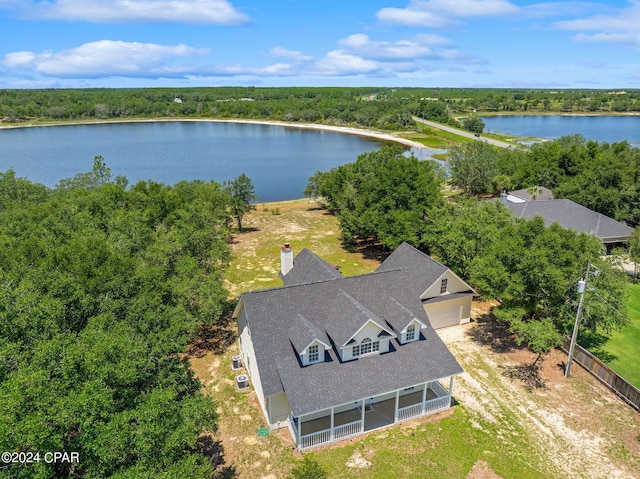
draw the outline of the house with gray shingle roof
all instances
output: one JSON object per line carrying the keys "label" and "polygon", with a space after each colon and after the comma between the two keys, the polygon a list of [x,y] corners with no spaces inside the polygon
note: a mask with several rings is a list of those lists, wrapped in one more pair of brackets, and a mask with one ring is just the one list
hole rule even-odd
{"label": "house with gray shingle roof", "polygon": [[578,233],[586,233],[598,237],[608,251],[615,246],[625,244],[634,229],[625,224],[574,202],[568,199],[528,200],[522,197],[515,197],[510,194],[501,196],[500,200],[516,217],[530,219],[536,216],[542,217],[547,227],[556,222],[564,228],[573,230]]}
{"label": "house with gray shingle roof", "polygon": [[234,314],[237,320],[241,355],[266,419],[271,429],[288,427],[298,448],[305,449],[364,433],[370,430],[449,408],[455,376],[463,370],[433,329],[469,321],[473,290],[446,267],[407,244],[403,244],[386,259],[375,272],[344,278],[335,268],[308,250],[302,250],[294,259],[292,248],[287,244],[281,251],[283,287],[242,294]]}

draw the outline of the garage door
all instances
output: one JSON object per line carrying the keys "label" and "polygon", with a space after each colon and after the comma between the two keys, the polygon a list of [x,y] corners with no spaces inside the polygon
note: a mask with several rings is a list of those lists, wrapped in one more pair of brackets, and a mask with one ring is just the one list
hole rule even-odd
{"label": "garage door", "polygon": [[433,328],[436,329],[460,324],[461,318],[462,305],[458,303],[453,304],[445,302],[435,303],[437,304],[425,305],[424,307]]}

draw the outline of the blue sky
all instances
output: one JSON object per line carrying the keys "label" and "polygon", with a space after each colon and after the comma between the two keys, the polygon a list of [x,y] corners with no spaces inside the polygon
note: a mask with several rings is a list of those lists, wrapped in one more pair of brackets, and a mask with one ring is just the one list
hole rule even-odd
{"label": "blue sky", "polygon": [[0,88],[207,86],[239,85],[272,86],[389,86],[539,88],[640,88],[640,0],[551,1],[501,0],[369,0],[365,1],[231,0],[0,0]]}

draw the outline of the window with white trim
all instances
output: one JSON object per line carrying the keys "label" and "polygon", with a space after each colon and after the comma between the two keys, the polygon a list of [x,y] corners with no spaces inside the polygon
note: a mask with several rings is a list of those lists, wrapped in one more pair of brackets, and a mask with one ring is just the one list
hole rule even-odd
{"label": "window with white trim", "polygon": [[416,329],[415,324],[411,324],[407,329],[405,338],[407,342],[412,341],[416,338],[415,337]]}
{"label": "window with white trim", "polygon": [[360,353],[363,354],[367,354],[372,352],[372,340],[369,338],[364,338],[361,343],[360,348]]}
{"label": "window with white trim", "polygon": [[308,362],[311,363],[318,362],[319,360],[319,348],[318,344],[314,344],[308,347]]}
{"label": "window with white trim", "polygon": [[448,280],[447,278],[443,278],[441,281],[440,292],[442,294],[447,292],[448,284]]}
{"label": "window with white trim", "polygon": [[359,345],[354,345],[352,348],[352,357],[358,357],[361,355],[369,354],[373,352],[379,352],[380,348],[380,340],[373,341],[369,338],[364,338]]}

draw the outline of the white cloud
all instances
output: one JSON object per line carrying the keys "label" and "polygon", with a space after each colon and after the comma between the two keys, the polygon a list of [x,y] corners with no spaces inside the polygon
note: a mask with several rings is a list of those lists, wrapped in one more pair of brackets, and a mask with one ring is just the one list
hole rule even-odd
{"label": "white cloud", "polygon": [[611,14],[605,15],[596,15],[584,18],[572,20],[555,22],[555,26],[559,29],[575,31],[583,31],[596,32],[591,34],[579,33],[573,38],[579,41],[604,42],[611,42],[625,44],[630,44],[640,48],[640,2],[636,0],[629,1],[629,7],[621,9]]}
{"label": "white cloud", "polygon": [[103,40],[85,44],[73,49],[57,52],[46,51],[41,53],[25,52],[15,52],[7,54],[1,63],[7,67],[33,71],[50,76],[73,77],[78,78],[108,76],[139,76],[177,74],[187,71],[187,67],[174,64],[173,60],[178,57],[190,57],[205,54],[207,50],[190,47],[185,45],[166,46],[155,44]]}
{"label": "white cloud", "polygon": [[522,10],[517,6],[506,0],[411,0],[406,8],[400,8],[390,7],[379,10],[376,15],[378,19],[385,22],[409,26],[420,26],[434,28],[440,28],[448,25],[460,18],[488,17],[497,16],[508,16],[517,14]]}
{"label": "white cloud", "polygon": [[29,1],[17,2],[9,0],[0,0],[0,8],[6,8],[18,11],[23,16],[27,18],[33,18],[78,21],[86,21],[98,23],[121,23],[144,22],[233,25],[244,24],[250,21],[248,16],[236,10],[234,6],[227,0],[73,0]]}
{"label": "white cloud", "polygon": [[366,34],[355,34],[339,41],[340,45],[350,52],[369,59],[390,60],[396,60],[420,58],[434,56],[434,52],[427,44],[414,40],[401,40],[393,42],[372,41]]}
{"label": "white cloud", "polygon": [[587,42],[607,42],[625,44],[640,46],[640,33],[599,33],[591,35],[583,34],[579,34],[573,37],[576,41]]}
{"label": "white cloud", "polygon": [[348,53],[342,50],[335,50],[327,53],[325,57],[316,62],[315,67],[315,73],[319,73],[326,76],[341,76],[355,74],[373,73],[381,69],[377,62],[365,59]]}
{"label": "white cloud", "polygon": [[278,57],[289,58],[300,61],[304,61],[311,60],[313,57],[303,55],[302,52],[298,51],[289,50],[278,46],[271,49],[269,54],[274,57]]}

